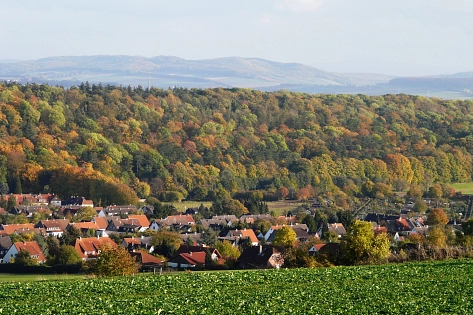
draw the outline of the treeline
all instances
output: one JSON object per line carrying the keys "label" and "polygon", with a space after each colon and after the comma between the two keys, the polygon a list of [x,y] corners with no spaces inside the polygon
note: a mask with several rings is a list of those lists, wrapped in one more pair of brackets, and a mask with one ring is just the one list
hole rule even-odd
{"label": "treeline", "polygon": [[197,200],[211,200],[220,199],[250,190],[263,192],[265,199],[302,198],[324,192],[338,194],[342,200],[344,196],[371,193],[378,183],[399,190],[414,184],[426,189],[434,183],[468,182],[472,179],[473,128],[472,101],[448,100],[405,95],[368,96],[364,95],[314,95],[281,91],[268,93],[245,89],[150,89],[82,84],[71,89],[35,84],[20,85],[0,83],[0,193],[55,192],[62,196],[81,195],[94,200],[97,204],[132,203],[151,195],[165,201],[174,201],[185,197]]}

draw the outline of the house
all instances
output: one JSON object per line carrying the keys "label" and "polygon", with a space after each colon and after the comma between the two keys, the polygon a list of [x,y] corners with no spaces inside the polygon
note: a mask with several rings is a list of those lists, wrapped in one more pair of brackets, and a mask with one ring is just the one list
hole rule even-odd
{"label": "house", "polygon": [[415,227],[411,221],[407,219],[399,218],[392,220],[387,220],[386,223],[386,227],[389,233],[393,235],[397,233],[405,235],[408,235]]}
{"label": "house", "polygon": [[122,220],[120,217],[107,217],[106,220],[108,222],[107,224],[106,231],[114,232],[118,232],[119,227],[122,225],[123,225]]}
{"label": "house", "polygon": [[83,197],[81,197],[73,196],[61,202],[61,206],[66,207],[76,206],[83,207],[94,207],[93,201],[92,200],[88,200]]}
{"label": "house", "polygon": [[318,250],[317,254],[324,257],[329,261],[331,262],[335,262],[340,258],[341,252],[341,247],[340,243],[334,243],[330,242],[332,243],[327,243]]}
{"label": "house", "polygon": [[7,213],[5,209],[0,207],[0,215],[7,215]]}
{"label": "house", "polygon": [[106,230],[107,226],[108,226],[108,222],[106,218],[104,217],[97,216],[92,218],[92,222],[95,222],[100,230]]}
{"label": "house", "polygon": [[143,270],[148,270],[157,268],[161,268],[163,265],[163,261],[157,257],[154,256],[146,252],[137,250],[135,250],[130,252],[130,255],[135,258],[135,261],[140,265],[140,269]]}
{"label": "house", "polygon": [[99,222],[103,226],[107,222],[106,226],[105,231],[123,233],[134,233],[143,232],[147,230],[150,225],[148,220],[145,215],[130,215],[125,220],[120,217],[113,216],[109,217],[98,217],[94,218],[94,221]]}
{"label": "house", "polygon": [[190,252],[188,253],[183,253],[176,255],[171,259],[167,263],[169,267],[176,268],[189,268],[204,267],[205,265],[205,261],[206,253],[204,252]]}
{"label": "house", "polygon": [[149,228],[155,231],[159,231],[162,228],[168,228],[172,227],[176,230],[190,230],[190,227],[195,225],[195,221],[192,215],[185,215],[179,214],[181,215],[169,216],[165,219],[155,220],[150,224]]}
{"label": "house", "polygon": [[69,217],[71,218],[77,215],[78,211],[83,207],[80,206],[69,206],[65,207],[61,207],[58,209],[57,216],[65,218],[65,217]]}
{"label": "house", "polygon": [[31,218],[33,214],[38,213],[45,213],[49,216],[51,216],[52,215],[50,209],[44,206],[32,206],[18,205],[20,206],[15,206],[10,212],[14,214],[18,215],[22,214],[29,218]]}
{"label": "house", "polygon": [[147,214],[153,214],[154,212],[154,206],[146,205],[142,207],[141,206],[140,210],[142,213]]}
{"label": "house", "polygon": [[60,207],[62,202],[62,200],[56,195],[52,195],[49,200],[49,204],[56,207]]}
{"label": "house", "polygon": [[323,243],[321,244],[315,244],[309,248],[308,253],[311,256],[313,256],[317,254],[321,249],[323,247],[327,244]]}
{"label": "house", "polygon": [[120,233],[135,233],[142,232],[143,227],[139,225],[132,223],[121,222],[123,223],[123,224],[119,226],[117,232]]}
{"label": "house", "polygon": [[336,223],[330,224],[329,222],[328,227],[329,234],[330,233],[332,233],[337,236],[338,240],[339,239],[348,232],[346,230],[342,223]]}
{"label": "house", "polygon": [[209,252],[212,260],[218,262],[220,265],[224,262],[221,255],[217,249],[203,246],[197,246],[181,245],[179,249],[176,252],[173,258],[168,261],[168,266],[175,268],[186,268],[205,267],[205,259],[207,251]]}
{"label": "house", "polygon": [[141,243],[139,238],[132,237],[130,238],[124,238],[121,244],[121,245],[129,251],[131,252],[132,251],[140,248],[141,247]]}
{"label": "house", "polygon": [[121,244],[124,247],[131,251],[134,249],[145,249],[149,252],[151,253],[154,251],[154,247],[151,243],[152,239],[152,237],[148,237],[143,236],[139,237],[136,237],[124,238]]}
{"label": "house", "polygon": [[[289,227],[293,229],[296,234],[296,240],[300,242],[302,242],[307,241],[310,237],[309,230],[306,224],[300,224],[296,223],[295,225],[287,225]],[[286,225],[275,225],[277,226],[272,226],[267,232],[264,237],[267,242],[271,242],[274,238],[276,234],[277,230],[281,228]]]}
{"label": "house", "polygon": [[252,224],[253,224],[258,220],[264,220],[271,221],[273,217],[269,214],[259,214],[255,215],[242,215],[239,220],[240,220],[241,223]]}
{"label": "house", "polygon": [[379,224],[380,224],[389,220],[394,220],[399,218],[399,215],[389,215],[374,213],[369,213],[365,216],[364,221],[371,222],[375,222]]}
{"label": "house", "polygon": [[149,228],[150,224],[150,223],[146,215],[128,215],[128,217],[127,219],[129,224],[139,225],[141,227],[140,228],[139,232],[143,232]]}
{"label": "house", "polygon": [[100,247],[107,244],[113,247],[118,246],[113,240],[107,237],[98,237],[84,238],[80,238],[75,240],[73,245],[83,260],[87,260],[96,259],[100,251]]}
{"label": "house", "polygon": [[105,209],[102,207],[95,207],[96,215],[98,217],[106,217]]}
{"label": "house", "polygon": [[0,230],[5,230],[8,235],[16,233],[17,234],[23,234],[26,232],[34,232],[34,225],[30,223],[25,223],[27,224],[9,224],[11,225],[1,224],[0,226]]}
{"label": "house", "polygon": [[224,215],[222,216],[213,216],[212,218],[208,219],[201,219],[200,222],[203,227],[207,229],[207,228],[214,229],[219,229],[223,226],[224,227],[230,227],[234,225],[238,220],[235,215]]}
{"label": "house", "polygon": [[259,242],[253,230],[251,229],[246,229],[246,228],[242,230],[235,229],[237,230],[230,230],[227,234],[226,236],[229,237],[237,237],[238,239],[245,238],[249,239],[251,242],[252,246],[256,246],[259,245]]}
{"label": "house", "polygon": [[244,250],[241,255],[237,260],[239,264],[240,268],[281,268],[284,264],[284,259],[280,249],[274,246],[270,245],[260,245],[256,246],[250,247]]}
{"label": "house", "polygon": [[74,227],[78,229],[82,232],[83,235],[98,235],[97,232],[99,230],[99,226],[94,222],[77,222],[73,223],[69,223],[68,228],[67,226],[66,230],[70,228],[70,227]]}
{"label": "house", "polygon": [[10,237],[8,236],[2,236],[4,237],[0,237],[0,263],[2,263],[5,255],[12,245],[12,242]]}
{"label": "house", "polygon": [[58,219],[54,220],[42,220],[36,224],[35,228],[43,228],[46,230],[46,234],[49,236],[61,237],[70,222],[70,220],[66,219]]}
{"label": "house", "polygon": [[179,234],[179,236],[182,240],[183,242],[187,242],[188,239],[191,239],[194,246],[195,245],[202,245],[202,233],[199,233],[196,232],[192,233],[187,233]]}
{"label": "house", "polygon": [[33,259],[37,260],[39,264],[45,263],[46,258],[40,248],[36,241],[32,241],[30,242],[15,242],[9,249],[6,253],[3,258],[3,263],[11,263],[19,252],[23,250],[27,251]]}
{"label": "house", "polygon": [[104,209],[106,216],[117,216],[128,215],[131,213],[135,213],[138,211],[135,205],[124,205],[118,206],[114,205],[116,206],[109,206]]}

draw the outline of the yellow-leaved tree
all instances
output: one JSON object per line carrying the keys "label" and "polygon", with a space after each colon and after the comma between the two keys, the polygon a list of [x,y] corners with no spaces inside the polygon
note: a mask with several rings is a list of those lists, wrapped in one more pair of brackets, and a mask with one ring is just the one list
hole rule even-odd
{"label": "yellow-leaved tree", "polygon": [[387,259],[390,254],[390,241],[388,236],[386,233],[382,233],[375,235],[371,224],[372,223],[358,220],[353,222],[347,234],[342,238],[341,243],[342,252],[347,263],[355,265],[361,264],[378,263]]}
{"label": "yellow-leaved tree", "polygon": [[94,266],[94,271],[100,276],[112,276],[131,275],[137,273],[137,265],[134,258],[130,255],[126,249],[121,246],[114,247],[108,244],[105,244],[99,247],[100,252]]}

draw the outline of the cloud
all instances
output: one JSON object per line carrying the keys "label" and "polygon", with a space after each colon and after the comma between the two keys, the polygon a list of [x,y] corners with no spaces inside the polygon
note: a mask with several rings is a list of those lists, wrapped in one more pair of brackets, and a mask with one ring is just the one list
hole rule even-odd
{"label": "cloud", "polygon": [[322,7],[327,0],[280,0],[276,5],[276,9],[283,11],[290,11],[294,13],[301,13],[312,12],[316,11],[321,7]]}

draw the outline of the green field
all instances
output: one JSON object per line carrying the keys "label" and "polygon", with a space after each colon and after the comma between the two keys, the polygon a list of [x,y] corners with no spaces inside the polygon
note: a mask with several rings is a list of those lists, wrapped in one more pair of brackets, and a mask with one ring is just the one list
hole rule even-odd
{"label": "green field", "polygon": [[206,207],[210,208],[211,205],[212,207],[212,202],[204,201],[182,201],[184,202],[168,203],[164,203],[166,204],[170,204],[174,206],[179,212],[185,212],[187,209],[192,208],[197,208],[202,204]]}
{"label": "green field", "polygon": [[459,260],[458,261],[398,264],[377,266],[243,271],[174,273],[169,275],[143,275],[132,277],[13,283],[3,283],[0,287],[0,314],[202,314],[446,314],[469,314],[473,308],[473,260]]}
{"label": "green field", "polygon": [[290,211],[294,213],[295,215],[294,211],[298,208],[296,207],[303,205],[304,203],[297,201],[287,200],[283,200],[285,201],[281,201],[267,202],[268,208],[270,212],[273,211],[275,212],[276,216],[285,215]]}
{"label": "green field", "polygon": [[455,190],[456,191],[460,191],[464,194],[473,194],[473,182],[469,182],[471,183],[459,183],[451,184],[451,185]]}
{"label": "green field", "polygon": [[83,275],[46,275],[48,274],[42,275],[19,274],[0,274],[0,282],[23,282],[40,281],[61,280],[78,279],[82,279],[88,276]]}
{"label": "green field", "polygon": [[[277,216],[282,215],[286,215],[288,211],[293,211],[299,206],[304,203],[301,202],[289,200],[287,201],[281,201],[267,202],[269,211],[274,211]],[[203,202],[199,201],[182,201],[184,202],[169,203],[167,204],[171,204],[180,212],[185,212],[189,208],[198,208],[202,203],[206,207],[210,208],[212,206],[212,202],[204,201]]]}

